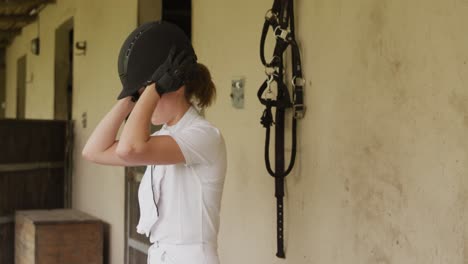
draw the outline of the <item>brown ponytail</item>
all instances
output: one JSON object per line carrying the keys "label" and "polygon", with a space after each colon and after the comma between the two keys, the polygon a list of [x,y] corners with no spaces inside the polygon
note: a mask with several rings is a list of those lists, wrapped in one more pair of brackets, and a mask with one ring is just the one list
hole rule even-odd
{"label": "brown ponytail", "polygon": [[189,76],[185,82],[185,96],[188,102],[193,101],[201,108],[206,108],[212,104],[216,96],[216,89],[214,84],[211,78],[211,74],[206,66],[198,62],[190,71]]}

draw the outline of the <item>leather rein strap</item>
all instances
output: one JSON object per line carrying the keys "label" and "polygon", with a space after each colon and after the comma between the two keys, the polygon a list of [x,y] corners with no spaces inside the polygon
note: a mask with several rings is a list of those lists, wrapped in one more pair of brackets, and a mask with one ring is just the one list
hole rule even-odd
{"label": "leather rein strap", "polygon": [[[291,172],[295,163],[297,138],[297,120],[303,118],[305,113],[305,109],[303,98],[304,86],[305,82],[302,75],[302,69],[299,48],[295,38],[294,11],[293,0],[274,0],[272,8],[266,13],[260,41],[260,58],[265,68],[265,73],[267,77],[260,87],[257,94],[258,99],[266,107],[261,118],[261,124],[266,128],[265,147],[264,151],[265,163],[268,173],[275,178],[275,196],[277,200],[277,251],[276,256],[280,258],[285,258],[284,246],[283,217],[284,178]],[[292,126],[292,148],[289,165],[285,171],[284,150],[285,110],[291,107],[293,111]],[[291,83],[293,96],[291,97],[283,72],[284,67],[283,54],[289,46],[291,47],[292,73]],[[270,62],[266,62],[264,51],[266,37],[271,26],[276,39],[273,55]],[[270,128],[274,125],[275,129],[275,170],[272,169],[269,156],[270,140]],[[276,84],[276,96],[272,90],[273,84]],[[276,108],[275,118],[273,118],[272,108]]]}

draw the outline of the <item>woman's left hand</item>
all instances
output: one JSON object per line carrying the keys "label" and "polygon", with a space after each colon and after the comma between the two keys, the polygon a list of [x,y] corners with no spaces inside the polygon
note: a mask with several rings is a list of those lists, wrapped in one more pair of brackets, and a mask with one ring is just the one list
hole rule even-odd
{"label": "woman's left hand", "polygon": [[168,56],[164,63],[158,67],[151,77],[147,82],[147,85],[154,83],[156,83],[156,90],[161,97],[165,93],[176,91],[178,89],[184,84],[184,78],[185,72],[190,65],[196,62],[195,56],[188,54],[186,50],[182,50],[179,54],[176,54],[176,48],[174,45],[169,52]]}

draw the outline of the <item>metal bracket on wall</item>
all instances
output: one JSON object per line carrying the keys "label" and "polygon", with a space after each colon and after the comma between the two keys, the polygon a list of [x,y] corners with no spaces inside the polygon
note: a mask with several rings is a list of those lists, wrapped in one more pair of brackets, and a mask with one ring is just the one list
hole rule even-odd
{"label": "metal bracket on wall", "polygon": [[245,78],[243,77],[238,77],[231,80],[231,92],[230,96],[232,101],[233,108],[234,107],[238,109],[243,109],[244,107],[244,94]]}

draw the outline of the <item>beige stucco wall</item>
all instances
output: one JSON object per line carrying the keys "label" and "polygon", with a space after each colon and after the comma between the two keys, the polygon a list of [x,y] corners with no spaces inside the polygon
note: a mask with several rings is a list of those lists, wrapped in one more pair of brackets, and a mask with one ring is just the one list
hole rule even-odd
{"label": "beige stucco wall", "polygon": [[[73,206],[104,219],[110,226],[110,254],[109,263],[123,263],[124,259],[124,168],[94,164],[84,160],[81,156],[81,151],[87,139],[100,120],[111,108],[115,104],[117,95],[121,88],[120,82],[117,71],[117,58],[120,47],[127,34],[137,26],[137,0],[116,0],[96,1],[90,0],[84,1],[80,0],[76,18],[75,31],[75,41],[87,40],[87,47],[86,56],[75,56],[73,114],[76,124],[75,135],[76,153],[74,161],[75,170],[73,186]],[[80,120],[83,112],[87,112],[87,127],[83,129]]]}
{"label": "beige stucco wall", "polygon": [[[301,45],[305,72],[307,115],[299,124],[300,145],[296,170],[287,178],[286,219],[287,261],[275,259],[275,207],[273,181],[263,167],[264,132],[259,123],[262,109],[256,98],[256,91],[265,78],[258,54],[262,18],[273,1],[228,1],[208,0],[194,2],[194,44],[200,59],[210,67],[219,89],[218,103],[207,113],[207,117],[223,130],[229,150],[229,167],[223,204],[220,253],[223,264],[254,263],[468,263],[466,255],[466,201],[468,162],[468,91],[466,86],[468,79],[468,36],[466,32],[468,3],[462,0],[448,1],[361,0],[351,1],[327,0],[297,1],[297,35]],[[246,95],[245,110],[236,110],[229,105],[230,77],[246,75]]]}
{"label": "beige stucco wall", "polygon": [[[209,67],[218,86],[218,101],[207,113],[207,118],[223,130],[228,147],[229,166],[223,201],[220,252],[222,263],[468,263],[466,255],[466,196],[468,184],[464,177],[467,173],[468,93],[465,86],[468,80],[468,36],[464,27],[468,22],[468,4],[465,0],[443,1],[363,0],[349,1],[329,0],[297,1],[297,36],[302,48],[304,74],[307,81],[306,93],[307,115],[299,124],[299,151],[296,169],[287,179],[287,196],[285,200],[287,261],[275,259],[275,208],[272,179],[263,168],[263,150],[264,132],[259,123],[262,108],[256,98],[256,90],[265,77],[258,56],[259,36],[265,12],[271,5],[271,1],[229,1],[207,0],[193,2],[193,40],[199,59]],[[79,153],[91,131],[114,103],[120,85],[115,68],[118,49],[125,36],[136,24],[136,1],[60,0],[58,4],[49,6],[40,14],[42,54],[38,57],[27,54],[28,77],[26,117],[31,118],[51,118],[53,114],[53,49],[55,28],[71,16],[75,16],[75,40],[88,42],[87,56],[75,56],[73,115],[76,122],[76,137],[73,191],[73,206],[101,218],[111,225],[110,263],[123,263],[124,173],[122,168],[96,165],[83,161]],[[24,29],[7,51],[7,118],[15,115],[16,60],[29,50],[29,41],[35,36],[37,28],[34,23]],[[232,109],[229,97],[231,77],[241,75],[246,77],[245,110]],[[81,115],[85,111],[88,116],[87,128],[81,127]]]}
{"label": "beige stucco wall", "polygon": [[[100,119],[114,104],[120,88],[120,83],[117,73],[117,57],[120,46],[127,34],[137,25],[137,1],[119,0],[121,1],[61,0],[54,4],[48,5],[39,15],[40,22],[41,56],[35,56],[29,52],[29,42],[37,35],[37,24],[32,24],[23,29],[22,35],[17,36],[7,51],[7,101],[6,117],[16,117],[16,60],[27,52],[27,71],[28,80],[26,88],[26,118],[53,119],[54,103],[54,60],[55,30],[61,24],[74,16],[74,41],[87,41],[87,52],[85,56],[74,56],[73,117],[75,121],[75,151],[73,177],[73,207],[81,210],[100,218],[110,225],[110,250],[109,263],[123,263],[124,255],[124,171],[123,167],[101,166],[86,161],[81,158],[81,152],[86,140]],[[87,128],[82,127],[81,117],[83,112],[87,112]]]}
{"label": "beige stucco wall", "polygon": [[7,82],[6,97],[6,117],[11,118],[16,116],[16,83],[17,59],[26,54],[26,96],[26,100],[25,118],[34,118],[45,119],[53,117],[54,83],[54,62],[55,30],[57,26],[64,22],[69,18],[75,15],[76,11],[75,0],[63,0],[58,4],[50,5],[40,13],[39,18],[41,54],[38,57],[30,52],[30,41],[34,38],[38,36],[38,26],[37,22],[29,25],[23,29],[21,34],[16,37],[11,45],[7,48],[6,57]]}

